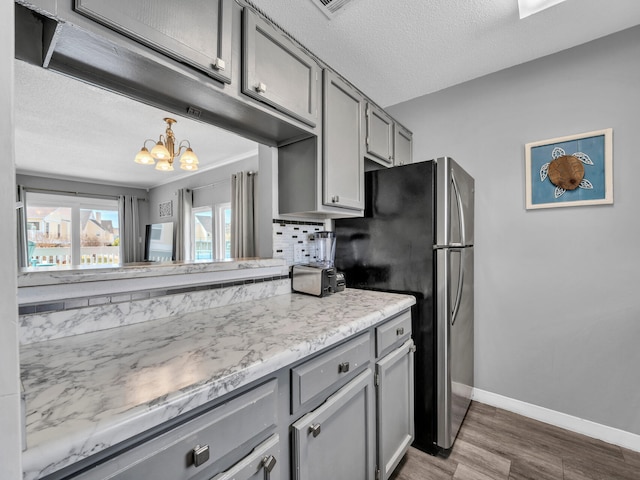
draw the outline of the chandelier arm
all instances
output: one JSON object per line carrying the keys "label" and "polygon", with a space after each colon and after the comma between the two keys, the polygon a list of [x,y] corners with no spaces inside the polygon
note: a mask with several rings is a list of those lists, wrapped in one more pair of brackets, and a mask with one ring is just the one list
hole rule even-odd
{"label": "chandelier arm", "polygon": [[[191,148],[189,140],[183,139],[184,140],[180,141],[177,151],[175,155],[177,157],[181,155],[182,153],[182,149],[184,148],[185,150],[189,148]],[[186,146],[185,144],[186,142]]]}
{"label": "chandelier arm", "polygon": [[145,139],[143,143],[143,147],[146,148],[147,141],[148,142],[152,142],[155,146],[156,141],[153,139]]}

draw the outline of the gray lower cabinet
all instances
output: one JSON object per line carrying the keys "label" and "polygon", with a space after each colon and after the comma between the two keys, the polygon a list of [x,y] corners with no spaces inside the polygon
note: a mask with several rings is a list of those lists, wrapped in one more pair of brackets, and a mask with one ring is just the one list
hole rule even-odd
{"label": "gray lower cabinet", "polygon": [[232,14],[233,0],[184,0],[180,2],[164,0],[75,0],[75,10],[80,13],[173,58],[190,65],[225,83],[231,83],[232,25]]}
{"label": "gray lower cabinet", "polygon": [[412,153],[412,133],[398,124],[394,124],[394,166],[409,164],[413,162]]}
{"label": "gray lower cabinet", "polygon": [[[241,447],[245,448],[256,439],[263,438],[277,426],[277,380],[271,380],[198,416],[179,426],[125,451],[105,462],[72,478],[76,480],[137,480],[150,478],[178,480],[208,480],[221,470],[221,461],[234,456],[234,452]],[[238,477],[221,476],[220,478],[234,478],[263,479],[268,467],[272,468],[272,480],[278,479],[279,469],[275,470],[277,464],[278,446],[277,437],[271,439],[253,452],[264,452],[260,461],[265,463],[259,465],[253,453],[246,457],[247,465],[241,462],[237,465]],[[251,470],[253,465],[261,471],[257,476],[240,476]],[[264,458],[272,456],[273,460]]]}
{"label": "gray lower cabinet", "polygon": [[292,425],[293,439],[292,453],[293,457],[293,469],[292,480],[321,480],[334,479],[375,480],[375,430],[373,410],[373,376],[370,369],[366,369],[317,408],[301,418]]}
{"label": "gray lower cabinet", "polygon": [[393,119],[381,109],[368,102],[366,112],[366,124],[365,153],[366,157],[375,162],[389,167],[394,165],[393,153],[394,125]]}
{"label": "gray lower cabinet", "polygon": [[361,143],[364,100],[360,93],[329,70],[325,68],[323,80],[324,93],[323,104],[323,204],[359,210],[364,209],[364,166]]}
{"label": "gray lower cabinet", "polygon": [[244,94],[267,104],[315,128],[318,121],[318,101],[320,80],[319,75],[320,69],[315,60],[298,47],[287,37],[266,21],[256,15],[246,7],[243,13],[243,67],[242,90]]}
{"label": "gray lower cabinet", "polygon": [[377,440],[378,466],[381,480],[387,480],[397,466],[414,439],[414,354],[415,348],[413,342],[410,338],[404,344],[387,355],[376,363],[377,417]]}

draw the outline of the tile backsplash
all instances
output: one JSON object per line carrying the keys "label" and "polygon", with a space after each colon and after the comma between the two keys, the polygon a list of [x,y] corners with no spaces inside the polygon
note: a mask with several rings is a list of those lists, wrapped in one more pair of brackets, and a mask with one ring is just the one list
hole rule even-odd
{"label": "tile backsplash", "polygon": [[283,258],[288,266],[299,264],[304,264],[313,262],[316,258],[316,244],[313,236],[314,232],[325,231],[324,223],[318,222],[294,221],[273,219],[273,258]]}

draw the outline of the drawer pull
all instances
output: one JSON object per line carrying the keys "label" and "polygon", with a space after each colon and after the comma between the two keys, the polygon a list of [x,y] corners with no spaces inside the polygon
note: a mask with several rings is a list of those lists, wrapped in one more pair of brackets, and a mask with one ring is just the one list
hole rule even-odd
{"label": "drawer pull", "polygon": [[402,327],[400,327],[396,329],[396,335],[399,336],[400,336],[404,334],[404,328]]}
{"label": "drawer pull", "polygon": [[350,366],[349,362],[342,362],[344,363],[340,363],[338,367],[338,372],[341,373],[345,373],[349,372]]}
{"label": "drawer pull", "polygon": [[273,470],[277,462],[276,459],[273,455],[268,455],[270,456],[265,456],[262,461],[262,465],[268,474],[269,473]]}
{"label": "drawer pull", "polygon": [[212,63],[212,68],[219,71],[224,71],[226,67],[226,65],[225,61],[220,58],[216,58],[213,64]]}
{"label": "drawer pull", "polygon": [[256,92],[262,94],[266,92],[267,88],[266,84],[259,82],[255,87]]}
{"label": "drawer pull", "polygon": [[193,458],[193,463],[195,467],[199,467],[208,461],[210,457],[210,449],[209,445],[202,446],[198,445],[192,450]]}
{"label": "drawer pull", "polygon": [[321,432],[321,426],[318,422],[318,424],[314,424],[310,425],[309,429],[309,433],[312,433],[315,439]]}

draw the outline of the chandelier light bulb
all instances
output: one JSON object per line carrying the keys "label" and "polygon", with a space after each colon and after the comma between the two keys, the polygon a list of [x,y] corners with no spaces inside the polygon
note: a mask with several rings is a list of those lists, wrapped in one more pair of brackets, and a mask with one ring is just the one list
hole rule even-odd
{"label": "chandelier light bulb", "polygon": [[156,145],[152,148],[151,152],[150,152],[153,157],[159,160],[167,160],[169,159],[171,155],[167,148],[163,145],[161,141],[158,141]]}
{"label": "chandelier light bulb", "polygon": [[198,159],[196,155],[190,147],[186,149],[186,150],[180,159],[181,163],[188,164],[198,165],[199,163]]}
{"label": "chandelier light bulb", "polygon": [[156,165],[155,169],[163,171],[173,171],[174,169],[173,165],[167,160],[160,160]]}
{"label": "chandelier light bulb", "polygon": [[135,157],[134,161],[139,164],[148,165],[152,165],[156,162],[150,153],[146,148],[147,147],[142,147],[142,148]]}
{"label": "chandelier light bulb", "polygon": [[194,171],[198,170],[198,166],[196,164],[188,163],[181,162],[180,168],[184,170],[190,171]]}

